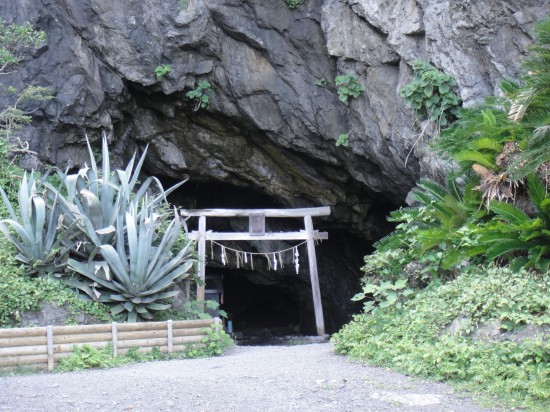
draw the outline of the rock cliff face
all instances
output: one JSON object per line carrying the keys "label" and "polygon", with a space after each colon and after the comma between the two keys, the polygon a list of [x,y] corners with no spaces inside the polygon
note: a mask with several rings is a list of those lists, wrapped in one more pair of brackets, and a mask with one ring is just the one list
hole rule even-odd
{"label": "rock cliff face", "polygon": [[[258,195],[266,206],[295,207],[315,205],[332,205],[333,215],[325,226],[355,234],[365,240],[375,239],[385,232],[384,214],[402,203],[418,176],[436,173],[438,166],[424,155],[415,116],[399,96],[399,90],[411,80],[410,62],[416,59],[426,60],[455,77],[463,100],[468,106],[493,93],[500,78],[518,76],[518,65],[531,41],[531,26],[550,11],[550,0],[505,1],[501,0],[306,0],[298,10],[290,10],[282,0],[190,0],[185,8],[176,0],[3,0],[0,5],[0,15],[7,23],[28,21],[47,32],[48,40],[17,71],[3,77],[2,82],[18,86],[28,83],[51,86],[56,98],[36,111],[35,121],[22,134],[42,161],[64,166],[79,165],[86,160],[84,133],[95,139],[105,130],[121,163],[137,148],[149,143],[148,172],[164,178],[179,179],[187,177],[203,192],[243,188]],[[354,72],[366,90],[364,95],[347,103],[339,102],[334,80],[337,75]],[[208,108],[197,110],[185,95],[202,79],[211,83],[215,93]],[[342,290],[326,300],[339,308],[350,296],[357,277],[343,277]],[[214,203],[219,191],[201,202],[188,201],[187,206],[226,206]],[[155,77],[155,67],[169,63],[173,69],[160,80]],[[334,146],[339,134],[350,132],[348,148]],[[349,258],[342,271],[356,272],[361,259]],[[240,207],[252,205],[242,196]],[[316,85],[321,78],[327,81],[326,86]],[[324,283],[339,283],[335,276]]]}

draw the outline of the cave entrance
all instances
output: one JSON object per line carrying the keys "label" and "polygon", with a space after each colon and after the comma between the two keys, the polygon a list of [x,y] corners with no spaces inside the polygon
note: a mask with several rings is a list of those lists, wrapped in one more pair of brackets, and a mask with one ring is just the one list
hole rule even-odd
{"label": "cave entrance", "polygon": [[[197,216],[199,218],[198,231],[193,231],[189,237],[197,242],[199,265],[198,275],[203,281],[197,288],[197,300],[204,301],[206,293],[206,240],[221,247],[221,258],[224,264],[227,260],[226,250],[235,253],[237,266],[245,267],[248,263],[253,271],[254,255],[261,255],[265,257],[269,265],[273,264],[273,268],[276,272],[282,251],[272,251],[268,253],[249,252],[226,247],[220,241],[263,241],[302,240],[307,246],[312,296],[317,334],[321,336],[325,336],[325,327],[321,299],[315,251],[315,240],[327,239],[328,235],[324,232],[313,231],[312,216],[328,216],[330,212],[330,207],[319,207],[317,208],[289,209],[222,209],[180,210],[181,215],[185,217]],[[252,301],[248,299],[245,308],[239,308],[237,299],[233,304],[239,310],[247,315],[242,317],[246,323],[253,324],[257,322],[275,325],[283,319],[285,324],[288,324],[288,316],[280,316],[281,313],[298,313],[298,305],[280,304],[280,301],[291,302],[287,299],[276,299],[284,294],[271,288],[261,287],[253,282],[241,282],[240,291],[248,289],[252,293],[259,297]],[[249,217],[249,232],[217,232],[207,231],[206,217],[224,217],[228,218],[243,217]],[[265,217],[290,218],[303,217],[305,230],[293,232],[265,232]],[[236,281],[229,284],[236,285]],[[291,310],[294,305],[296,310]],[[258,316],[264,312],[264,316]],[[266,312],[270,317],[265,316]]]}
{"label": "cave entrance", "polygon": [[221,307],[230,315],[225,324],[236,338],[240,345],[251,345],[285,343],[290,336],[307,334],[313,323],[313,312],[304,307],[311,305],[311,291],[308,283],[301,279],[278,272],[264,272],[241,269],[226,269],[222,267],[209,267],[207,268],[206,283],[206,300],[211,299],[221,303]]}

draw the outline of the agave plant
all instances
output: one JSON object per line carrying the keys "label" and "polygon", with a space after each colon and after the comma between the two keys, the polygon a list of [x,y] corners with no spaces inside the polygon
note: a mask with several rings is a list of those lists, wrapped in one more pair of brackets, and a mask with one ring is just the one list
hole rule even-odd
{"label": "agave plant", "polygon": [[[170,250],[180,235],[183,223],[175,211],[173,221],[168,225],[162,237],[157,238],[154,207],[142,208],[141,212],[134,202],[123,219],[116,219],[116,239],[115,246],[107,243],[96,248],[86,264],[69,258],[68,267],[81,275],[89,281],[71,280],[70,283],[86,293],[91,299],[112,305],[112,314],[116,315],[125,312],[128,322],[134,322],[141,318],[152,319],[152,311],[166,310],[171,306],[164,301],[174,296],[179,292],[171,290],[174,283],[189,276],[189,271],[193,265],[192,252],[189,243],[175,255]],[[93,260],[100,254],[104,260],[99,262]],[[143,202],[147,204],[146,197]]]}
{"label": "agave plant", "polygon": [[40,272],[55,272],[64,266],[68,251],[67,245],[78,232],[77,224],[73,224],[68,227],[63,227],[63,217],[59,212],[57,206],[57,198],[55,198],[52,205],[48,207],[42,195],[37,192],[37,183],[32,172],[28,178],[25,172],[18,192],[19,218],[4,191],[0,186],[0,193],[11,218],[0,221],[0,229],[9,241],[15,246],[18,251],[16,258],[27,266],[27,273],[32,274]]}
{"label": "agave plant", "polygon": [[[106,136],[103,134],[101,168],[99,168],[89,141],[87,140],[88,149],[90,160],[90,167],[85,166],[76,173],[72,174],[56,170],[62,182],[60,189],[46,183],[51,198],[58,197],[60,207],[68,220],[72,222],[77,222],[83,234],[73,251],[86,259],[95,248],[107,244],[114,244],[115,238],[115,222],[123,220],[126,212],[133,205],[142,204],[146,194],[154,182],[159,195],[152,197],[147,197],[146,207],[159,205],[163,200],[167,203],[166,196],[182,185],[185,181],[180,182],[165,191],[157,177],[149,177],[141,184],[138,179],[147,151],[147,147],[137,163],[135,153],[125,169],[112,172]],[[60,191],[66,192],[66,196],[61,196]]]}

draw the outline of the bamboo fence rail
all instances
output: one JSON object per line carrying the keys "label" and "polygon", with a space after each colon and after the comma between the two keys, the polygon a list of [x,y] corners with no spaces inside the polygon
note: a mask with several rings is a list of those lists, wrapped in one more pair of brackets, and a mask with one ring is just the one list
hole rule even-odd
{"label": "bamboo fence rail", "polygon": [[74,346],[86,345],[99,349],[112,345],[114,356],[127,353],[131,348],[140,348],[141,352],[148,353],[155,347],[159,348],[161,352],[170,353],[184,350],[190,345],[200,343],[206,333],[205,328],[215,325],[219,329],[222,322],[217,318],[203,320],[175,321],[128,323],[121,323],[67,326],[55,326],[0,329],[0,369],[18,367],[20,366],[52,370],[57,360],[71,355]]}

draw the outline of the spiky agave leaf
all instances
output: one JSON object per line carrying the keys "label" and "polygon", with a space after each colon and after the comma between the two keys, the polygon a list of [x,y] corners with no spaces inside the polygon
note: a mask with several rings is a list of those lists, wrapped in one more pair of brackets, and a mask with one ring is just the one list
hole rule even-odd
{"label": "spiky agave leaf", "polygon": [[[100,245],[97,250],[109,266],[112,277],[110,281],[98,275],[91,261],[85,264],[72,259],[69,260],[69,268],[79,273],[98,285],[101,295],[95,299],[112,305],[112,314],[119,314],[125,312],[128,321],[135,321],[141,318],[148,319],[152,317],[152,311],[163,310],[170,306],[163,301],[176,295],[177,291],[170,290],[174,282],[189,276],[189,271],[193,264],[190,243],[174,257],[170,251],[181,230],[182,224],[176,212],[174,218],[159,241],[155,241],[155,229],[154,208],[148,207],[145,214],[135,203],[124,216],[126,230],[117,231],[117,240],[114,248],[111,244]],[[93,299],[95,293],[90,287],[89,282],[72,283]],[[117,221],[117,228],[122,228],[123,222]]]}
{"label": "spiky agave leaf", "polygon": [[63,226],[58,223],[63,219],[57,209],[58,198],[55,197],[52,205],[48,206],[41,194],[37,192],[37,183],[32,172],[28,177],[25,172],[18,191],[19,211],[18,217],[1,187],[0,192],[10,214],[11,218],[0,221],[0,230],[18,251],[17,259],[26,265],[28,274],[58,270],[64,266],[64,259],[68,251],[65,246],[66,242],[74,237],[77,232],[76,225]]}
{"label": "spiky agave leaf", "polygon": [[[117,170],[113,173],[110,165],[107,139],[104,133],[102,140],[102,152],[101,169],[98,164],[88,138],[87,143],[91,167],[86,166],[82,168],[75,174],[69,174],[58,169],[56,171],[62,182],[67,194],[62,200],[60,206],[69,221],[79,220],[82,233],[80,244],[89,245],[78,251],[83,257],[87,257],[92,251],[96,247],[106,244],[114,245],[116,222],[123,221],[126,212],[136,204],[143,205],[140,211],[167,201],[167,195],[182,185],[185,181],[179,182],[165,191],[161,183],[156,177],[148,177],[142,184],[138,180],[147,151],[147,147],[136,164],[136,152],[132,157],[124,170]],[[50,198],[57,194],[59,189],[47,184]],[[148,198],[147,194],[152,185],[156,186],[157,195]]]}

